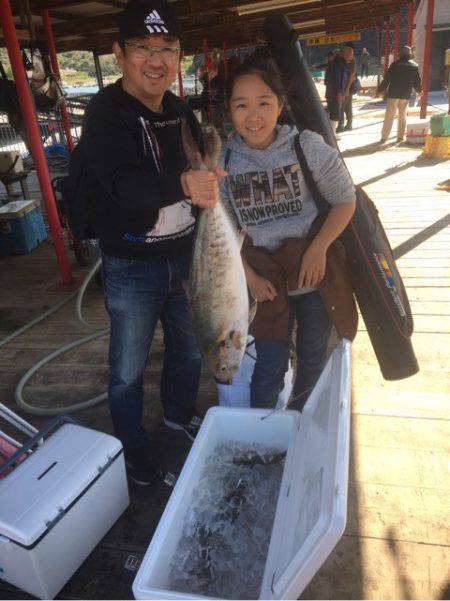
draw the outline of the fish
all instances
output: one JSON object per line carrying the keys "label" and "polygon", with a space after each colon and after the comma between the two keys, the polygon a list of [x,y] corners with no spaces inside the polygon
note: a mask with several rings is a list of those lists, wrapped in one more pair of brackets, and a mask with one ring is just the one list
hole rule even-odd
{"label": "fish", "polygon": [[[224,204],[220,199],[213,209],[201,209],[196,225],[194,244],[187,286],[187,294],[192,316],[194,331],[199,349],[205,365],[220,384],[230,382],[238,370],[246,350],[247,338],[250,316],[248,290],[240,251],[243,244]],[[182,123],[182,142],[185,153],[192,168],[212,170],[218,165],[221,148],[220,138],[215,128],[209,125],[202,128],[205,151],[202,157],[187,124]]]}

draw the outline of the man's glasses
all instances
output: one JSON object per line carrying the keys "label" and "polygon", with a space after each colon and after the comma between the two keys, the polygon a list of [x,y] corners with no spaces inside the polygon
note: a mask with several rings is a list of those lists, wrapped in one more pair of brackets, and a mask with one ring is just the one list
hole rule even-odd
{"label": "man's glasses", "polygon": [[170,62],[176,60],[180,52],[180,47],[163,47],[142,45],[127,41],[124,43],[131,48],[133,53],[142,58],[152,58],[155,54],[164,61]]}

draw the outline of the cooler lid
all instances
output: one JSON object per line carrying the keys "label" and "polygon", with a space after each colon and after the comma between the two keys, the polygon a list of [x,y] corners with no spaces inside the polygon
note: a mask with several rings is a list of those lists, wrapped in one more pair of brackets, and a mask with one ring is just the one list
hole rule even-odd
{"label": "cooler lid", "polygon": [[24,215],[34,209],[38,207],[38,200],[19,200],[17,201],[12,201],[0,207],[0,219],[3,220],[18,218]]}
{"label": "cooler lid", "polygon": [[41,446],[9,474],[0,481],[0,535],[25,547],[32,547],[61,519],[69,508],[80,499],[84,493],[120,453],[122,448],[120,441],[108,435],[73,424],[65,424],[45,440]]}
{"label": "cooler lid", "polygon": [[332,354],[319,381],[302,412],[300,425],[290,463],[285,466],[287,487],[282,489],[282,494],[286,494],[285,501],[278,504],[261,598],[294,599],[298,597],[321,566],[342,535],[346,524],[350,423],[350,343],[344,340]]}

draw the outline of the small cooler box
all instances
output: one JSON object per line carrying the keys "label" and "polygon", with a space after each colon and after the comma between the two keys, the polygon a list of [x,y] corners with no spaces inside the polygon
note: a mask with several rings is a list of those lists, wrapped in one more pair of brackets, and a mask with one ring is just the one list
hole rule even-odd
{"label": "small cooler box", "polygon": [[[133,584],[133,593],[137,599],[188,599],[221,598],[213,595],[202,596],[193,590],[189,578],[183,590],[172,586],[171,569],[180,563],[178,549],[186,521],[191,516],[200,479],[216,477],[214,471],[204,471],[211,457],[219,445],[240,444],[251,446],[257,443],[277,449],[275,457],[286,453],[279,488],[274,497],[274,518],[260,572],[252,584],[259,592],[259,599],[297,599],[342,536],[346,524],[350,421],[350,342],[344,341],[332,354],[302,413],[286,410],[274,413],[268,410],[224,407],[216,407],[209,410],[194,443]],[[213,552],[213,541],[218,541],[217,532],[194,519],[194,524],[203,539],[202,545],[209,562]],[[242,498],[242,487],[240,479],[235,494],[240,496],[242,507],[251,502]],[[246,544],[251,547],[257,544],[250,526],[250,534]],[[242,557],[242,565],[248,565],[249,559],[247,555]],[[210,578],[208,569],[202,571],[202,578]],[[189,556],[189,550],[183,549],[184,557]],[[236,572],[230,572],[231,579],[236,578]],[[194,578],[199,572],[188,571]],[[258,510],[251,514],[259,519]],[[260,507],[260,500],[256,498],[256,507]],[[241,535],[242,529],[230,537]],[[233,544],[232,553],[239,553]],[[235,598],[244,598],[236,592]],[[231,523],[237,523],[232,516]]]}
{"label": "small cooler box", "polygon": [[24,200],[22,201],[13,201],[0,207],[0,253],[9,254],[27,254],[48,238],[42,214],[39,208],[39,203],[34,200]]}
{"label": "small cooler box", "polygon": [[408,144],[417,145],[421,145],[425,144],[426,138],[429,132],[430,124],[429,120],[422,120],[415,122],[410,122],[407,124],[406,139]]}
{"label": "small cooler box", "polygon": [[[14,455],[0,467],[0,507],[0,578],[39,598],[52,599],[66,583],[127,507],[129,500],[121,442],[111,436],[82,427],[69,418],[58,418],[37,434],[25,445],[21,446],[16,454],[20,461],[14,461]],[[9,410],[0,406],[0,415],[5,415]],[[44,437],[58,425],[57,430],[47,437]]]}

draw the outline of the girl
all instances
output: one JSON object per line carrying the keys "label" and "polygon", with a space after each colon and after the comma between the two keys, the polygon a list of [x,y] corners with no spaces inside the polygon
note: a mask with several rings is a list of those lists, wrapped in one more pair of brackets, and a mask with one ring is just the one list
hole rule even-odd
{"label": "girl", "polygon": [[[230,212],[247,233],[242,253],[250,295],[258,302],[257,314],[250,331],[255,337],[257,358],[251,383],[251,407],[275,407],[288,365],[293,326],[297,323],[296,353],[298,366],[293,394],[297,397],[296,407],[301,409],[324,367],[331,326],[330,314],[338,313],[341,319],[333,320],[340,334],[351,339],[356,332],[356,310],[344,269],[331,273],[332,244],[347,225],[355,209],[355,192],[351,179],[336,150],[328,146],[319,134],[306,130],[300,132],[292,125],[276,125],[284,106],[284,91],[279,73],[270,61],[250,57],[234,73],[229,83],[227,97],[230,114],[235,130],[222,152],[221,165],[229,175],[222,184],[222,197]],[[322,225],[317,224],[318,211],[301,169],[295,147],[297,138],[309,167],[321,193],[330,204],[331,209]]]}

